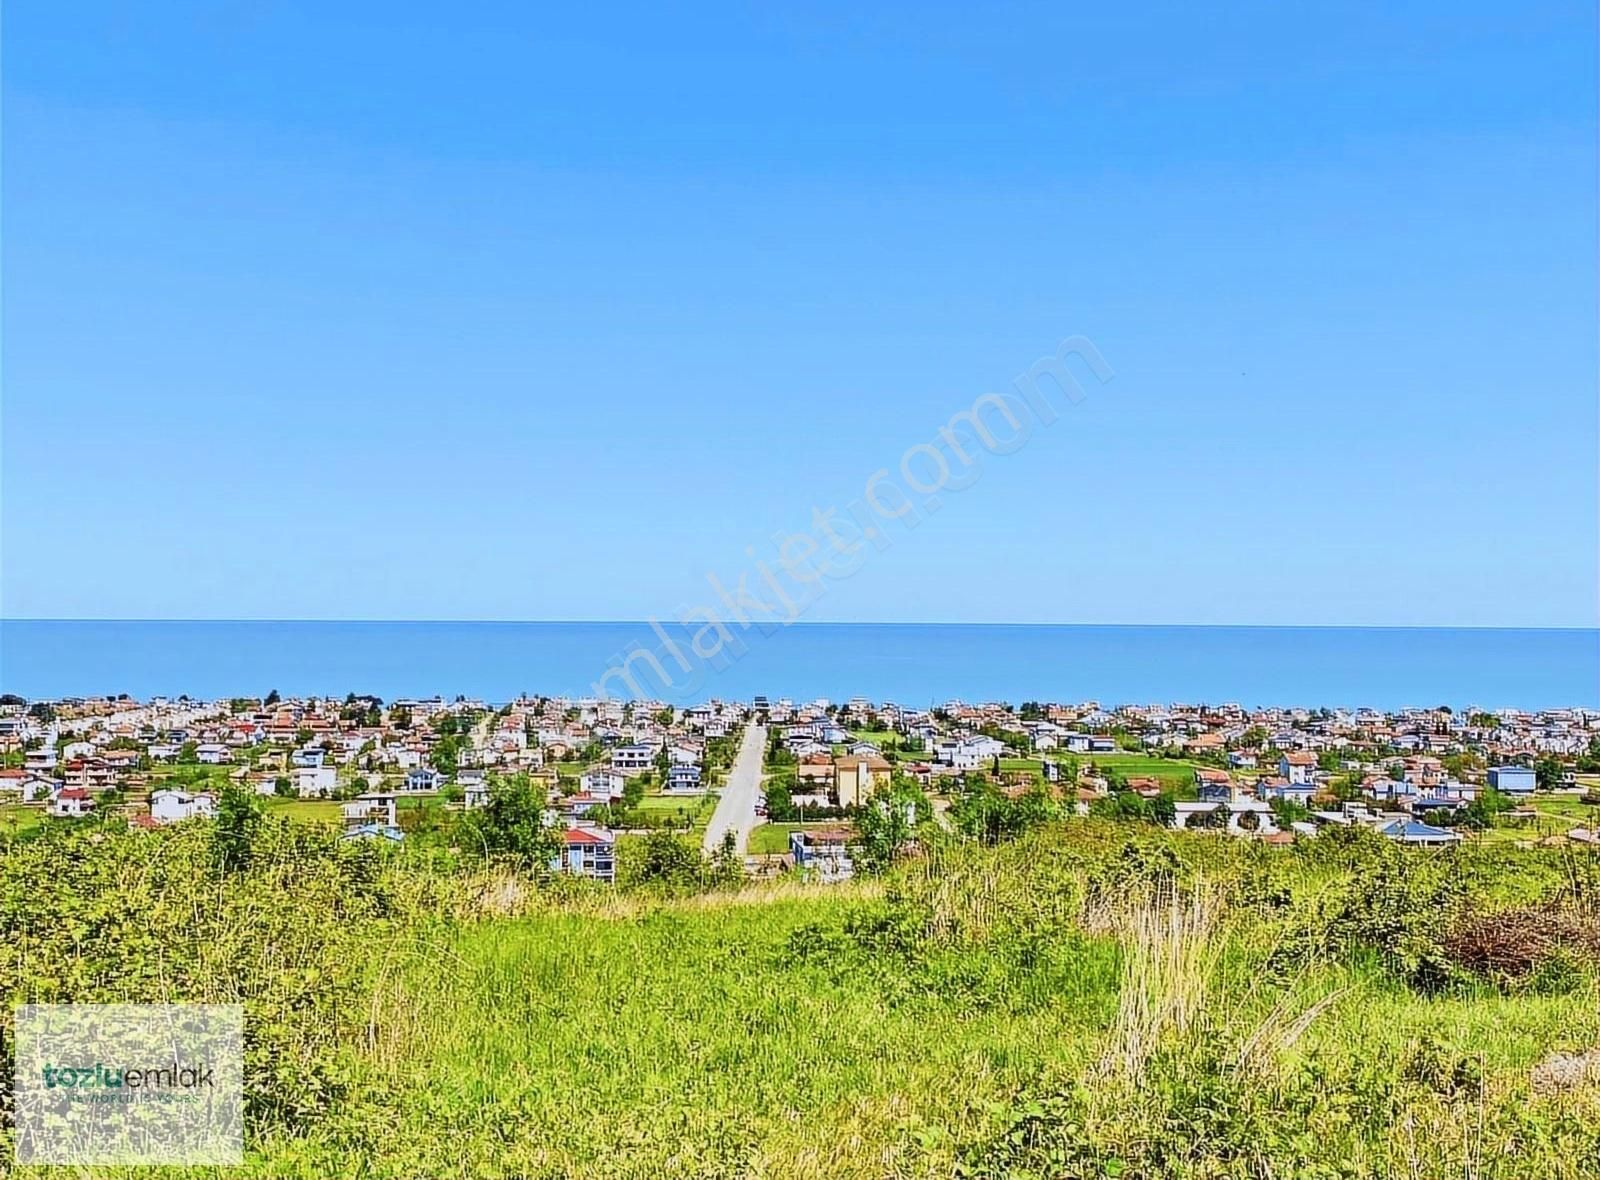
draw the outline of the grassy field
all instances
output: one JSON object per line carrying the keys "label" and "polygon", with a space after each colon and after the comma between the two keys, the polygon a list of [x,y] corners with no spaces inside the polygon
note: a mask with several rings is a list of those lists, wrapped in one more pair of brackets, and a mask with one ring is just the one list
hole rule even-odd
{"label": "grassy field", "polygon": [[[413,973],[402,989],[414,1001],[384,1011],[396,1036],[394,1065],[415,1080],[405,1101],[423,1101],[440,1113],[436,1119],[403,1118],[374,1145],[385,1156],[415,1160],[431,1175],[460,1175],[462,1159],[494,1160],[500,1174],[567,1176],[866,1176],[916,1170],[922,1139],[980,1116],[1045,1070],[1072,1067],[1086,1047],[1083,1033],[1114,1010],[1114,948],[1095,944],[1018,1002],[975,1013],[961,997],[904,999],[818,965],[782,965],[797,931],[835,917],[851,902],[847,894],[813,894],[767,902],[690,905],[607,921],[568,914],[468,931],[446,948],[456,966],[447,980],[425,970]],[[606,1117],[573,1119],[574,1095]],[[514,1125],[494,1112],[516,1110]]]}
{"label": "grassy field", "polygon": [[793,831],[838,827],[839,821],[822,823],[803,823],[793,822],[760,824],[752,831],[747,852],[753,855],[770,855],[787,853],[789,849],[789,836]]}
{"label": "grassy field", "polygon": [[898,748],[905,740],[905,736],[892,730],[850,729],[852,742],[862,741],[871,743],[886,751],[892,748]]}
{"label": "grassy field", "polygon": [[19,803],[0,804],[0,833],[17,834],[28,831],[43,824],[48,818],[43,807],[36,805],[26,805]]}
{"label": "grassy field", "polygon": [[1195,764],[1184,760],[1168,759],[1143,754],[1114,753],[1077,756],[1081,766],[1087,768],[1090,763],[1103,770],[1115,770],[1126,777],[1153,777],[1161,780],[1163,784],[1172,788],[1193,786]]}
{"label": "grassy field", "polygon": [[1043,772],[1042,760],[1035,758],[1001,757],[999,761],[999,767],[1002,773],[1027,773],[1038,774]]}
{"label": "grassy field", "polygon": [[321,799],[283,799],[272,797],[265,799],[266,807],[272,812],[301,822],[341,822],[342,816],[341,805],[338,801]]}
{"label": "grassy field", "polygon": [[642,798],[638,806],[642,812],[673,815],[681,818],[694,819],[704,811],[709,811],[714,805],[714,795],[707,793],[699,796],[685,796],[647,795]]}
{"label": "grassy field", "polygon": [[[25,846],[0,865],[0,988],[20,999],[98,999],[161,986],[190,997],[243,997],[252,1020],[251,1141],[243,1176],[605,1178],[1064,1178],[1570,1180],[1600,1173],[1600,943],[1533,952],[1525,970],[1510,968],[1521,935],[1551,913],[1600,940],[1600,858],[1497,846],[1420,854],[1353,830],[1281,851],[1225,837],[1077,820],[989,848],[937,839],[885,878],[828,888],[790,882],[694,896],[539,886],[505,868],[455,868],[396,849],[354,848],[300,825],[277,824],[246,871],[218,875],[204,827]],[[75,1174],[133,1179],[148,1170],[102,1168]],[[166,1180],[222,1173],[164,1169]],[[17,1167],[13,1175],[40,1180],[51,1170]]]}

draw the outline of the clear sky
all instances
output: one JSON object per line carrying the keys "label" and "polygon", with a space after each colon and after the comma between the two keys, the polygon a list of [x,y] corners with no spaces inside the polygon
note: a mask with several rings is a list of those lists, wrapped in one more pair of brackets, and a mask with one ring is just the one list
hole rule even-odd
{"label": "clear sky", "polygon": [[983,475],[812,607],[814,619],[1593,626],[1597,581],[1595,23],[1593,3],[1238,4],[662,6],[13,0],[4,33],[3,613],[9,617],[643,619],[705,597],[708,571],[730,581],[772,537],[860,494],[867,478],[1074,333],[1092,340],[1117,374],[1015,453],[986,458]]}

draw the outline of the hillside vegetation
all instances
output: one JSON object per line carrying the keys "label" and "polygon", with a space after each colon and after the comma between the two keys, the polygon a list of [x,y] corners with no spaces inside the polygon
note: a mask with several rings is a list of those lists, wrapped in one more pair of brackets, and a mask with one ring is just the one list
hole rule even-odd
{"label": "hillside vegetation", "polygon": [[[1576,1177],[1600,1174],[1600,1011],[1596,1001],[1596,866],[1588,854],[1495,846],[1412,853],[1360,831],[1334,832],[1289,849],[1093,820],[1056,825],[995,847],[941,841],[873,880],[828,889],[790,882],[700,893],[687,883],[616,890],[540,880],[505,864],[339,842],[331,830],[266,818],[241,850],[201,823],[146,834],[79,828],[11,847],[0,861],[0,991],[14,1001],[217,1000],[248,1005],[249,1176],[812,1177]],[[201,1175],[154,1169],[102,1169],[81,1175]]]}

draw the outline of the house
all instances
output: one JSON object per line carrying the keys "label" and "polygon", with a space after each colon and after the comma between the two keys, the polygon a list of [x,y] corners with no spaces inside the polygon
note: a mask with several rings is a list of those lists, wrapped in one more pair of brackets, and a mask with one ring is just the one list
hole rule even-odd
{"label": "house", "polygon": [[333,793],[337,785],[337,777],[335,769],[331,767],[295,767],[292,771],[292,782],[296,795],[303,798],[325,797]]}
{"label": "house", "polygon": [[704,792],[699,765],[675,764],[669,768],[667,781],[663,789],[664,794],[698,794]]}
{"label": "house", "polygon": [[838,759],[835,764],[835,792],[841,807],[857,806],[869,799],[878,789],[889,785],[892,771],[891,764],[879,755],[848,755]]}
{"label": "house", "polygon": [[199,744],[196,748],[196,758],[199,763],[209,765],[221,765],[229,763],[232,758],[232,751],[223,743],[210,742]]}
{"label": "house", "polygon": [[1198,799],[1204,801],[1217,802],[1232,799],[1234,786],[1232,778],[1226,771],[1198,766],[1194,771],[1194,776]]}
{"label": "house", "polygon": [[316,768],[324,765],[326,758],[326,751],[320,747],[305,747],[294,752],[291,757],[293,767],[307,767]]}
{"label": "house", "polygon": [[341,808],[342,816],[347,831],[374,826],[398,829],[397,814],[397,795],[392,792],[366,792],[343,804]]}
{"label": "house", "polygon": [[965,771],[978,769],[985,763],[1003,754],[1005,750],[1004,744],[996,739],[985,736],[971,736],[940,742],[936,750],[938,760],[956,769]]}
{"label": "house", "polygon": [[1457,833],[1430,825],[1414,819],[1399,819],[1381,825],[1375,830],[1393,840],[1418,847],[1442,847],[1459,842],[1462,838]]}
{"label": "house", "polygon": [[57,751],[54,745],[47,743],[35,749],[26,751],[24,757],[24,769],[30,772],[42,775],[47,775],[56,769],[58,761]]}
{"label": "house", "polygon": [[1290,784],[1301,785],[1310,784],[1317,768],[1317,761],[1314,755],[1306,752],[1295,751],[1282,754],[1279,760],[1278,772],[1280,777],[1286,779]]}
{"label": "house", "polygon": [[801,758],[796,768],[797,784],[824,784],[831,787],[834,776],[834,766],[832,758],[824,753],[806,754]]}
{"label": "house", "polygon": [[1269,803],[1274,800],[1284,800],[1308,807],[1318,789],[1311,783],[1293,783],[1283,777],[1260,779],[1255,787],[1258,798]]}
{"label": "house", "polygon": [[824,829],[798,830],[790,833],[790,849],[796,866],[814,872],[825,882],[845,880],[853,875],[853,866],[849,850],[852,833],[849,828],[835,827]]}
{"label": "house", "polygon": [[644,770],[652,765],[656,752],[654,747],[645,743],[634,743],[616,747],[611,754],[611,765],[613,769],[624,772],[636,772]]}
{"label": "house", "polygon": [[615,881],[615,836],[608,830],[601,827],[568,827],[562,835],[562,851],[550,864],[553,870],[604,881],[610,883]]}
{"label": "house", "polygon": [[1230,767],[1237,769],[1255,769],[1259,763],[1255,752],[1245,750],[1234,750],[1229,752],[1227,759]]}
{"label": "house", "polygon": [[149,797],[150,818],[157,824],[167,824],[195,818],[211,818],[215,816],[215,798],[207,793],[192,794],[186,791],[168,788],[154,791]]}
{"label": "house", "polygon": [[61,818],[81,818],[92,814],[95,804],[88,791],[84,788],[70,787],[59,790],[50,803],[49,814]]}
{"label": "house", "polygon": [[1488,781],[1490,786],[1504,793],[1524,795],[1532,792],[1536,786],[1536,773],[1530,768],[1515,766],[1501,766],[1488,769]]}
{"label": "house", "polygon": [[615,799],[623,796],[627,778],[619,771],[606,768],[594,768],[584,773],[580,778],[580,788],[583,793],[602,799]]}
{"label": "house", "polygon": [[444,776],[430,767],[417,767],[408,771],[404,780],[404,790],[411,793],[437,792],[444,786]]}

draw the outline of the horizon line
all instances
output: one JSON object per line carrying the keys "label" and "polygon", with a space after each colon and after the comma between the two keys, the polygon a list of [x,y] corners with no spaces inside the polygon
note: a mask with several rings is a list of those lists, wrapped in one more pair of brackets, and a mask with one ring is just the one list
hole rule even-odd
{"label": "horizon line", "polygon": [[[752,620],[752,626],[784,629],[792,627],[972,627],[1146,629],[1157,628],[1279,630],[1501,631],[1600,632],[1600,621],[1587,624],[1418,624],[1396,623],[1313,623],[1069,622],[966,620],[792,620]],[[507,626],[649,626],[654,622],[663,625],[694,626],[676,619],[635,619],[359,618],[217,617],[69,617],[0,615],[0,623],[102,624],[111,623],[198,624],[420,625]]]}

